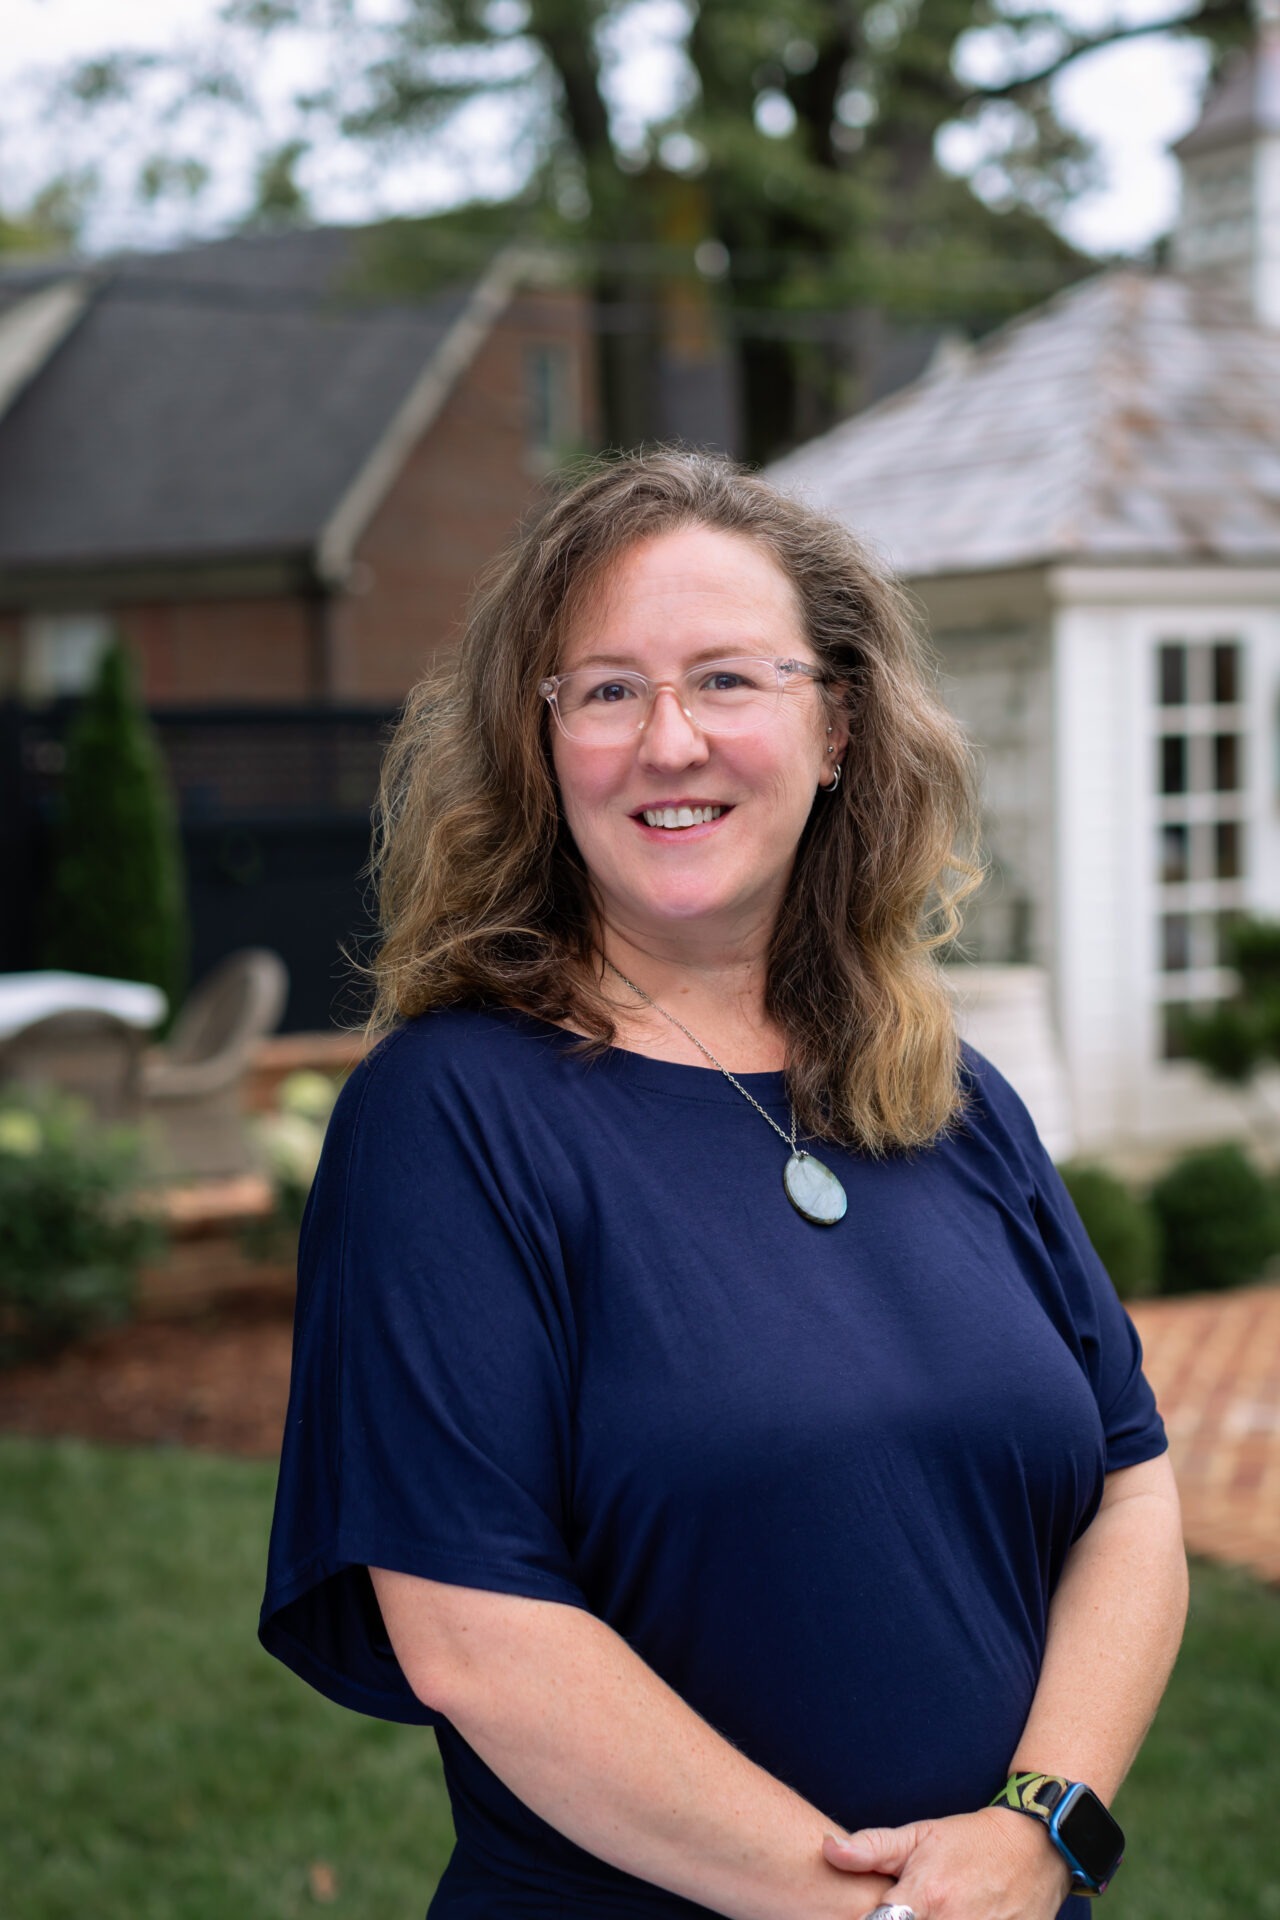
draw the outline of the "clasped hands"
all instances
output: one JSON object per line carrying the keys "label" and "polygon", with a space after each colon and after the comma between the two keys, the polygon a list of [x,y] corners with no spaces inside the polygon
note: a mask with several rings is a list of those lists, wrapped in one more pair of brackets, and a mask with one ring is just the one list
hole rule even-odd
{"label": "clasped hands", "polygon": [[921,1821],[897,1828],[866,1829],[844,1838],[827,1835],[822,1850],[827,1863],[843,1872],[886,1875],[896,1882],[884,1901],[909,1907],[918,1920],[1053,1920],[1070,1891],[1069,1870],[1040,1823],[1010,1810],[994,1808],[942,1819]]}

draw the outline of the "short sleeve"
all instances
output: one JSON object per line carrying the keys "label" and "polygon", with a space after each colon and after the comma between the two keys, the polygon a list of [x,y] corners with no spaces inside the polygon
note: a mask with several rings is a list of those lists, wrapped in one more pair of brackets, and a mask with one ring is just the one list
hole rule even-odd
{"label": "short sleeve", "polygon": [[990,1063],[966,1047],[965,1059],[973,1089],[1005,1157],[1018,1174],[1024,1197],[1047,1257],[1053,1283],[1050,1310],[1077,1353],[1089,1379],[1103,1427],[1108,1473],[1163,1454],[1168,1444],[1152,1390],[1143,1373],[1140,1338],[1090,1240],[1074,1204],[1021,1099]]}
{"label": "short sleeve", "polygon": [[332,1700],[392,1720],[429,1722],[432,1714],[412,1693],[387,1640],[366,1568],[380,1566],[443,1582],[584,1605],[567,1544],[573,1357],[571,1317],[555,1232],[519,1126],[505,1123],[501,1099],[487,1099],[484,1072],[468,1072],[425,1022],[392,1035],[350,1078],[335,1109],[301,1232],[293,1370],[260,1630],[263,1645]]}

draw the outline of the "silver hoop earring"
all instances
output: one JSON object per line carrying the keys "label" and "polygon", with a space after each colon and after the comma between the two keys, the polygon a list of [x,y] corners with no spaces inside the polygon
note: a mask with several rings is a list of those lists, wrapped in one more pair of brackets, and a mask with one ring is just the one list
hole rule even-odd
{"label": "silver hoop earring", "polygon": [[821,787],[821,791],[829,795],[834,794],[840,784],[842,773],[842,764],[838,762],[832,770],[833,777],[830,783]]}

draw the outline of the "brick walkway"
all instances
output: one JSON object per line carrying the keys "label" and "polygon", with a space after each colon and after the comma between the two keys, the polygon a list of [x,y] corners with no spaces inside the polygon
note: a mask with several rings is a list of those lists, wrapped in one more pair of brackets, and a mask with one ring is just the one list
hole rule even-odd
{"label": "brick walkway", "polygon": [[1190,1551],[1246,1567],[1262,1577],[1280,1584],[1280,1287],[1267,1285],[1223,1295],[1132,1303],[1130,1310],[1144,1345],[1146,1371],[1156,1393],[1169,1432],[1171,1454],[1183,1501],[1185,1536]]}

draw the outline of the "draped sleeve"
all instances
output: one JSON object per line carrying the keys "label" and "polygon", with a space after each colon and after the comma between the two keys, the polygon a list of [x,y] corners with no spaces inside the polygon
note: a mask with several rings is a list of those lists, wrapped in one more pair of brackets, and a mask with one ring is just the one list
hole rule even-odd
{"label": "draped sleeve", "polygon": [[259,1634],[264,1646],[324,1694],[343,1705],[393,1720],[429,1723],[433,1715],[412,1693],[387,1640],[367,1570],[372,1565],[445,1582],[584,1606],[567,1541],[573,1358],[572,1321],[556,1230],[516,1130],[494,1142],[485,1085],[449,1047],[447,1023],[429,1033],[409,1027],[388,1038],[346,1083],[332,1117],[301,1233],[293,1373]]}
{"label": "draped sleeve", "polygon": [[1088,1378],[1104,1429],[1107,1472],[1137,1464],[1166,1451],[1167,1442],[1155,1399],[1143,1372],[1140,1338],[1086,1232],[1076,1208],[1020,1097],[989,1061],[965,1047],[965,1059],[971,1097],[982,1110],[982,1131],[995,1142],[1021,1187],[1023,1200],[1047,1257],[1053,1281],[1046,1306],[1076,1350]]}

